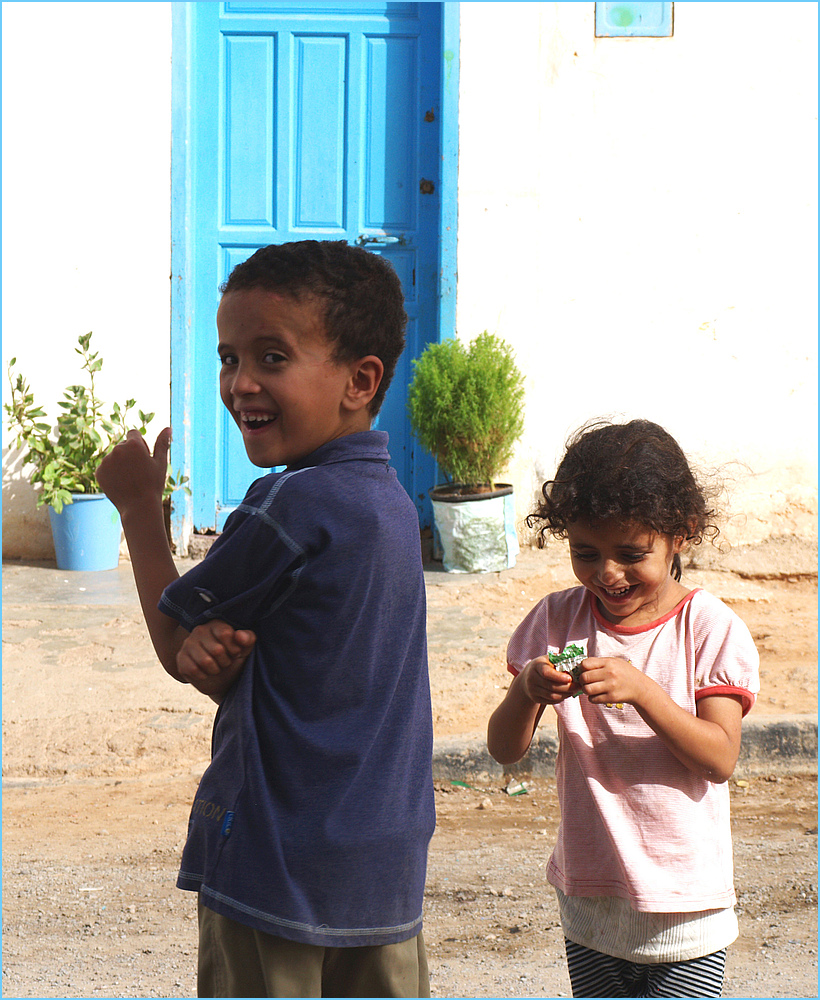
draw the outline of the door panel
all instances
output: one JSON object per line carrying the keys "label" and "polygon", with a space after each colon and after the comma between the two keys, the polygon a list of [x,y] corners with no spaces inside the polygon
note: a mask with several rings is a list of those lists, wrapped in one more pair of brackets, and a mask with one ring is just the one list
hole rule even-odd
{"label": "door panel", "polygon": [[295,66],[292,146],[294,151],[293,202],[293,229],[344,231],[346,213],[345,184],[345,141],[347,129],[345,98],[347,67],[347,47],[343,38],[297,38],[293,41]]}
{"label": "door panel", "polygon": [[225,112],[223,136],[223,151],[224,189],[222,226],[244,226],[273,227],[274,131],[274,93],[275,55],[272,37],[242,37],[226,37],[224,44]]}
{"label": "door panel", "polygon": [[309,5],[270,3],[196,3],[191,6],[193,64],[191,152],[194,198],[190,216],[194,228],[191,333],[193,364],[190,400],[193,519],[196,529],[220,528],[253,479],[265,473],[248,462],[239,433],[218,399],[215,317],[219,286],[236,264],[264,245],[302,239],[343,239],[386,257],[400,274],[408,316],[407,345],[375,426],[390,434],[390,453],[402,484],[416,500],[433,483],[434,467],[428,455],[416,454],[406,415],[406,393],[413,361],[427,343],[440,339],[438,301],[440,274],[440,92],[442,3],[357,3]]}

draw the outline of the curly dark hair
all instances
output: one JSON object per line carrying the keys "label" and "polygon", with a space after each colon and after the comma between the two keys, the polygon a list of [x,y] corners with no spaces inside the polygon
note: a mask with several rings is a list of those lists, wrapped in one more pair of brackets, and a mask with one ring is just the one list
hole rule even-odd
{"label": "curly dark hair", "polygon": [[326,337],[334,345],[333,360],[343,363],[370,355],[378,356],[384,365],[384,374],[377,391],[369,405],[371,416],[378,413],[404,347],[407,318],[400,281],[393,267],[382,257],[342,241],[321,241],[307,240],[263,247],[235,267],[220,289],[221,294],[257,287],[291,296],[298,301],[314,299],[322,303]]}
{"label": "curly dark hair", "polygon": [[[594,524],[614,521],[622,525],[638,523],[659,533],[683,538],[697,545],[707,536],[715,537],[718,532],[709,492],[695,477],[681,448],[667,431],[652,421],[637,419],[619,424],[599,420],[586,424],[571,437],[554,479],[546,482],[541,490],[543,498],[527,521],[528,527],[537,528],[537,545],[543,548],[549,535],[566,539],[568,526],[579,519]],[[679,581],[681,574],[681,560],[676,554],[671,574]]]}

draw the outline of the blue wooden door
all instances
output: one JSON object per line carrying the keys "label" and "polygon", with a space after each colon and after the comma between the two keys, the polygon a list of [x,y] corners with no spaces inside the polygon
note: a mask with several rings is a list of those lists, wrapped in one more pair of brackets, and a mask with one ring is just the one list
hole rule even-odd
{"label": "blue wooden door", "polygon": [[431,458],[415,449],[405,413],[411,362],[429,342],[440,340],[442,257],[441,165],[442,23],[444,4],[357,1],[327,4],[261,2],[195,3],[186,5],[186,39],[190,63],[186,85],[190,123],[186,163],[191,193],[187,222],[189,305],[174,383],[185,398],[185,434],[189,447],[194,529],[220,528],[253,480],[264,473],[248,461],[238,431],[219,400],[215,319],[219,286],[234,266],[263,245],[302,239],[343,239],[389,258],[401,278],[409,320],[406,347],[376,425],[389,433],[391,457],[403,484],[424,513],[423,495],[436,476]]}

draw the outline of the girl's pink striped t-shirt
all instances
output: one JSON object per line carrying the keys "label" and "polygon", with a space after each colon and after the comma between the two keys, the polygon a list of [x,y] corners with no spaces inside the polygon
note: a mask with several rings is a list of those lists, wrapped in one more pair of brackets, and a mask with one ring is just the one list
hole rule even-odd
{"label": "girl's pink striped t-shirt", "polygon": [[[692,912],[724,908],[735,903],[728,787],[694,775],[672,754],[631,705],[609,707],[593,704],[582,694],[556,705],[560,743],[556,772],[561,818],[557,842],[548,866],[548,880],[568,896],[616,896],[628,899],[634,909],[651,912]],[[692,591],[667,616],[647,625],[626,628],[610,623],[598,612],[593,595],[581,586],[546,596],[519,625],[507,646],[508,669],[516,675],[529,660],[579,643],[590,657],[624,657],[658,683],[679,706],[696,715],[698,699],[715,695],[740,696],[745,716],[759,691],[759,656],[747,627],[723,602],[703,590]]]}

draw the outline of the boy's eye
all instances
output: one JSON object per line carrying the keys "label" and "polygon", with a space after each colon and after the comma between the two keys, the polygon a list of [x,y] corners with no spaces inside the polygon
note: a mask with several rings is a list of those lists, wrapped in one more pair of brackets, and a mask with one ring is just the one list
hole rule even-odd
{"label": "boy's eye", "polygon": [[634,563],[640,561],[645,557],[645,553],[639,552],[634,553],[628,553],[624,554],[622,558],[627,562]]}
{"label": "boy's eye", "polygon": [[591,552],[584,552],[572,551],[572,557],[581,561],[591,562],[597,559],[597,553]]}
{"label": "boy's eye", "polygon": [[287,359],[280,353],[276,351],[269,351],[264,354],[264,362],[268,364],[279,364]]}
{"label": "boy's eye", "polygon": [[228,366],[235,365],[237,362],[236,356],[229,354],[224,354],[219,356],[220,363],[223,367]]}

